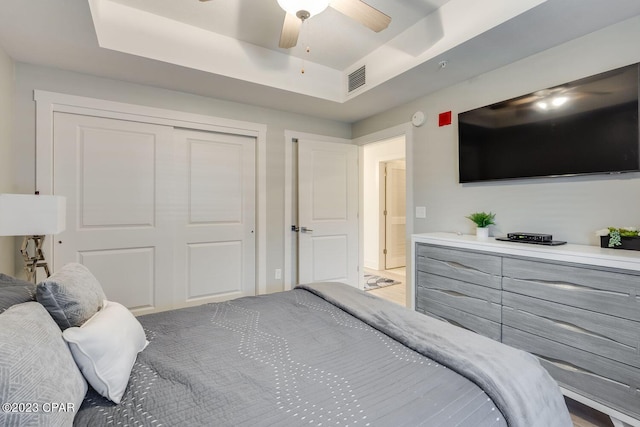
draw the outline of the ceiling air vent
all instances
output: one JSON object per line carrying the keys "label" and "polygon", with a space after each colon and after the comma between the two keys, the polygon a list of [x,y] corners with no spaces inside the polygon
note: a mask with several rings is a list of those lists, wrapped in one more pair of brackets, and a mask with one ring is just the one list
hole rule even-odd
{"label": "ceiling air vent", "polygon": [[362,67],[349,74],[348,79],[348,92],[351,92],[365,85],[366,81],[366,66],[363,65]]}

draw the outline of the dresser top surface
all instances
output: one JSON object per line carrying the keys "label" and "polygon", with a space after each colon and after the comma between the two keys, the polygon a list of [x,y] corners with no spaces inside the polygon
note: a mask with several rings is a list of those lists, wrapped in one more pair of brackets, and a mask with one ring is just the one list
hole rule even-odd
{"label": "dresser top surface", "polygon": [[461,235],[454,233],[437,232],[412,235],[412,247],[415,248],[415,243],[424,243],[457,248],[481,251],[498,254],[536,258],[598,266],[640,271],[640,251],[603,248],[596,246],[569,244],[557,246],[551,246],[513,242],[499,241],[492,237],[486,238],[480,238],[473,235]]}

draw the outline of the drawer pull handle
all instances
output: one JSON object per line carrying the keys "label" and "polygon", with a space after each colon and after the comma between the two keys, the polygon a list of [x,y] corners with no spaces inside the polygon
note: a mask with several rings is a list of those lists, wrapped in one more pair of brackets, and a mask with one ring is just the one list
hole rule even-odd
{"label": "drawer pull handle", "polygon": [[453,325],[461,328],[469,330],[467,329],[470,329],[466,327],[458,322],[451,319],[442,319],[445,321]]}
{"label": "drawer pull handle", "polygon": [[475,301],[481,303],[485,303],[489,305],[495,304],[490,300],[464,294],[456,291],[445,289],[433,289],[433,291],[438,293],[445,294],[449,295],[455,298],[465,298],[468,300]]}
{"label": "drawer pull handle", "polygon": [[567,330],[582,334],[587,335],[601,339],[627,348],[634,351],[636,350],[636,347],[628,345],[624,343],[615,340],[609,337],[587,329],[581,327],[574,324],[562,321],[548,317],[544,316],[540,316],[554,323],[560,327]]}
{"label": "drawer pull handle", "polygon": [[549,286],[560,289],[565,290],[571,290],[589,292],[601,294],[615,295],[619,296],[628,297],[629,293],[611,291],[607,290],[597,289],[582,285],[566,282],[560,282],[539,280],[515,279],[522,281],[527,281],[531,283],[537,283],[545,286]]}
{"label": "drawer pull handle", "polygon": [[476,268],[464,265],[457,262],[451,261],[442,261],[443,263],[452,268],[458,270],[465,270],[475,272],[482,274],[489,275],[489,273],[487,273]]}
{"label": "drawer pull handle", "polygon": [[630,388],[629,384],[625,384],[615,380],[597,374],[588,370],[586,370],[570,363],[560,360],[541,356],[536,354],[537,357],[553,365],[562,370],[572,372],[578,373],[596,378],[600,380],[612,383],[624,388],[628,389]]}
{"label": "drawer pull handle", "polygon": [[449,295],[455,297],[461,297],[474,298],[469,296],[459,292],[451,290],[436,290],[438,291]]}

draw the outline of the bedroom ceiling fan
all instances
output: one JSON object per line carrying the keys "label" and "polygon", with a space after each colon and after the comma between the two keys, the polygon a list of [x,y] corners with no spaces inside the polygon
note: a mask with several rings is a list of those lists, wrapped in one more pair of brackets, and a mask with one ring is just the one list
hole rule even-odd
{"label": "bedroom ceiling fan", "polygon": [[[302,23],[309,18],[322,12],[329,6],[341,13],[359,22],[374,31],[379,32],[387,28],[391,21],[390,17],[375,8],[360,0],[277,0],[278,4],[286,13],[279,43],[279,47],[287,49],[296,46]],[[199,0],[203,3],[211,0]]]}
{"label": "bedroom ceiling fan", "polygon": [[391,20],[389,16],[360,0],[277,0],[279,5],[286,13],[279,43],[279,48],[290,48],[296,45],[302,23],[307,19],[323,11],[329,6],[341,13],[359,22],[374,31],[379,32],[388,27]]}

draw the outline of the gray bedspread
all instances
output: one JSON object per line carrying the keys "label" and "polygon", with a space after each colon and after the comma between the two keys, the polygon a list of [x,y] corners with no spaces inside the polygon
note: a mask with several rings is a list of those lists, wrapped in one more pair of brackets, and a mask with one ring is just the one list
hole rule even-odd
{"label": "gray bedspread", "polygon": [[[471,375],[472,381],[456,373],[453,364],[447,367],[432,356],[427,358],[418,344],[412,347],[410,337],[419,338],[422,332],[398,332],[405,327],[442,327],[441,322],[430,320],[425,324],[403,317],[394,305],[341,284],[313,284],[291,291],[154,314],[140,317],[150,344],[138,357],[121,404],[115,405],[90,390],[74,422],[77,426],[300,426],[304,425],[381,426],[504,426],[508,423],[494,402],[499,402],[512,426],[523,426],[529,410],[505,408],[513,402],[519,402],[520,394],[514,399],[497,394],[490,397],[478,385],[484,383]],[[528,384],[535,393],[547,391],[551,408],[561,399],[557,386],[548,384],[541,374],[527,374],[526,378],[541,377],[542,384]],[[557,420],[544,425],[570,426],[566,413],[557,408]],[[518,358],[518,368],[541,369],[534,359],[523,365]],[[358,313],[364,318],[380,318],[370,325],[353,316]],[[545,420],[554,413],[553,409],[538,408]],[[499,389],[506,377],[488,385]],[[402,323],[385,329],[380,324],[391,324],[397,320]],[[407,345],[393,337],[395,331]]]}
{"label": "gray bedspread", "polygon": [[337,286],[333,283],[315,283],[301,286],[337,306],[417,352],[439,362],[475,382],[489,395],[505,416],[510,427],[560,427],[573,425],[560,390],[556,382],[532,355],[447,323],[405,309],[399,306],[392,306],[380,299],[346,286]]}

